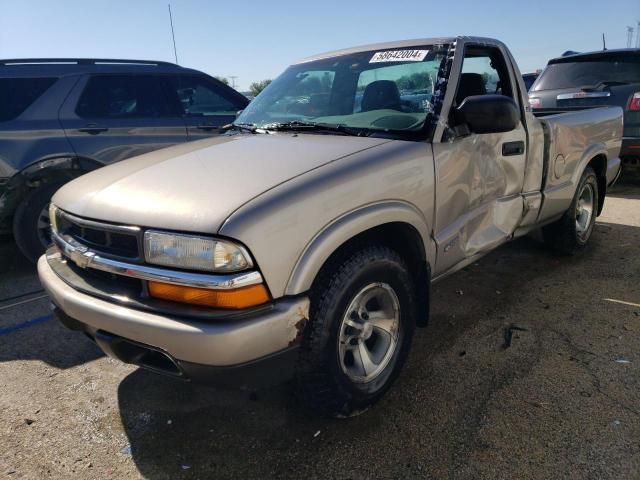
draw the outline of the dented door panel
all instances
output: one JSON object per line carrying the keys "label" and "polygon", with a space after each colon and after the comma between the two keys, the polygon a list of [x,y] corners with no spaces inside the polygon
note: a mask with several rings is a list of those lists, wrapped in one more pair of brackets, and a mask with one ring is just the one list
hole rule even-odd
{"label": "dented door panel", "polygon": [[492,248],[508,239],[518,226],[523,214],[522,191],[526,161],[526,153],[503,156],[503,144],[511,142],[524,142],[527,136],[521,124],[517,129],[511,132],[495,134],[471,135],[445,143],[433,144],[434,152],[436,183],[436,197],[435,238],[438,252],[435,273],[441,273],[468,257]]}

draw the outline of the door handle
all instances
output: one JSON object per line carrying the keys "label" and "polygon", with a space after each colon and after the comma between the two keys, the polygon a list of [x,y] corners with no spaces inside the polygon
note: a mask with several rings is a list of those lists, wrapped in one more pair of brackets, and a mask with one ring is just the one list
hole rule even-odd
{"label": "door handle", "polygon": [[512,156],[519,155],[523,154],[525,150],[525,146],[524,141],[514,141],[510,142],[502,143],[502,156]]}
{"label": "door handle", "polygon": [[96,125],[88,125],[88,126],[81,128],[78,129],[78,131],[84,133],[88,133],[92,135],[95,135],[110,130],[106,127],[100,127]]}
{"label": "door handle", "polygon": [[220,127],[214,125],[202,124],[203,125],[198,125],[196,128],[200,130],[210,131],[219,129]]}

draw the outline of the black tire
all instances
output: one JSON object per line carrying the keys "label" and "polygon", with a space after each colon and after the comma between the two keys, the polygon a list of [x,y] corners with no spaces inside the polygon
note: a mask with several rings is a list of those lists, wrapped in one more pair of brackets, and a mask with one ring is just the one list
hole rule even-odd
{"label": "black tire", "polygon": [[45,251],[50,241],[50,236],[45,232],[39,231],[38,224],[41,219],[41,214],[48,206],[54,193],[64,184],[56,182],[54,183],[47,183],[33,190],[27,194],[17,209],[13,219],[13,234],[17,245],[26,258],[35,263],[38,259]]}
{"label": "black tire", "polygon": [[[543,235],[545,243],[557,253],[565,255],[575,255],[582,252],[585,248],[592,234],[597,214],[599,201],[598,180],[594,171],[591,167],[587,167],[583,172],[571,205],[561,219],[543,228]],[[586,189],[590,189],[592,193],[590,202],[591,214],[587,225],[580,231],[578,225],[578,206],[581,196]]]}
{"label": "black tire", "polygon": [[[381,398],[391,385],[399,373],[408,355],[416,323],[416,309],[415,284],[406,263],[398,253],[384,246],[365,246],[336,260],[320,274],[311,291],[310,321],[305,331],[296,377],[297,392],[304,404],[322,415],[334,417],[348,417],[363,412]],[[389,357],[388,363],[380,363],[381,372],[372,380],[364,383],[353,382],[344,371],[338,354],[340,334],[347,308],[362,289],[372,285],[382,285],[393,290],[399,306],[397,342]]]}

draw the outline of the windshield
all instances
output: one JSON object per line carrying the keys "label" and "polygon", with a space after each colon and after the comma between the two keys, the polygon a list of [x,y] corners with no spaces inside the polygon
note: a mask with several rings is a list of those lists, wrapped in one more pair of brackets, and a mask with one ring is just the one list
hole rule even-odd
{"label": "windshield", "polygon": [[618,57],[606,60],[565,62],[548,65],[533,86],[533,91],[568,88],[591,87],[597,86],[603,82],[640,83],[640,61],[632,58],[622,59]]}
{"label": "windshield", "polygon": [[251,124],[261,128],[296,122],[329,124],[372,132],[381,131],[401,133],[422,130],[428,115],[433,111],[433,98],[439,70],[446,55],[446,46],[423,45],[393,50],[367,51],[297,64],[290,67],[267,87],[238,117],[236,124]]}

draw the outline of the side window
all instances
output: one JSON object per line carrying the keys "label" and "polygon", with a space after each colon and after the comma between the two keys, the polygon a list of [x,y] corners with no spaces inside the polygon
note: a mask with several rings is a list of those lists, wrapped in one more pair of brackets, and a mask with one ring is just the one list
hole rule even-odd
{"label": "side window", "polygon": [[180,116],[179,106],[166,77],[157,75],[101,75],[90,78],[81,96],[76,109],[78,116],[86,118],[114,118],[118,119],[127,118],[154,118]]}
{"label": "side window", "polygon": [[465,54],[462,67],[462,73],[459,82],[456,98],[456,105],[460,105],[466,97],[471,96],[489,94],[496,94],[508,96],[513,98],[511,83],[507,69],[502,54],[496,49],[478,49],[470,48]]}
{"label": "side window", "polygon": [[0,122],[12,120],[19,116],[30,106],[52,85],[56,82],[57,78],[0,78]]}
{"label": "side window", "polygon": [[177,93],[184,113],[190,116],[225,116],[234,115],[244,107],[227,96],[223,90],[212,82],[205,78],[194,76],[180,76],[177,87]]}

